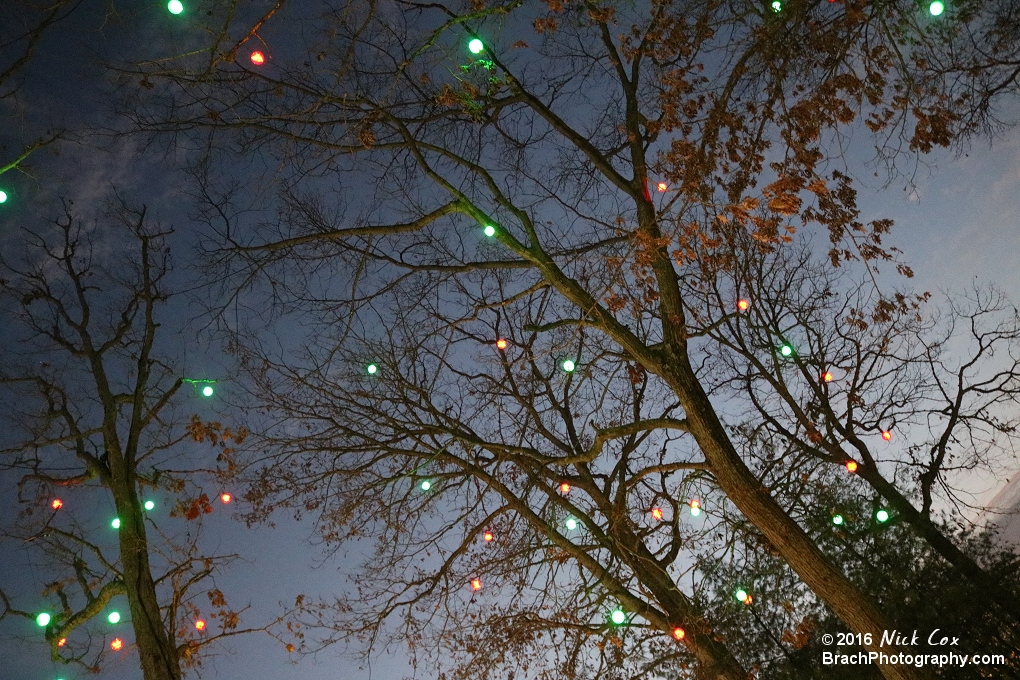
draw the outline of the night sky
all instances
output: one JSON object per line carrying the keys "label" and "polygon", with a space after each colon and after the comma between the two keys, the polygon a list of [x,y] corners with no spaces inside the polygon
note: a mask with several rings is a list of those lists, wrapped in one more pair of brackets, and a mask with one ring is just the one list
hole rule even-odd
{"label": "night sky", "polygon": [[[161,1],[86,0],[44,38],[14,95],[0,102],[0,142],[5,156],[58,126],[70,130],[68,140],[36,152],[23,171],[0,175],[0,187],[12,196],[0,209],[0,244],[5,254],[12,254],[19,227],[44,223],[58,214],[62,198],[86,210],[104,205],[116,190],[135,204],[145,204],[159,222],[176,230],[172,240],[181,288],[196,278],[188,269],[194,256],[190,246],[202,235],[193,220],[188,176],[181,170],[188,154],[121,133],[128,124],[116,114],[124,102],[109,66],[169,54],[200,36],[190,35],[188,18],[171,18]],[[1020,269],[1017,265],[1017,247],[1020,242],[1020,133],[1013,129],[993,141],[976,139],[965,153],[941,152],[926,159],[930,166],[918,168],[911,188],[901,179],[885,189],[881,172],[861,198],[864,220],[888,217],[896,221],[889,243],[902,249],[915,274],[914,286],[934,292],[958,290],[974,281],[998,284],[1012,300],[1020,300]],[[216,578],[216,584],[236,606],[250,602],[246,623],[270,618],[299,593],[329,597],[343,588],[344,567],[357,556],[340,552],[326,558],[314,543],[315,527],[281,516],[274,527],[249,527],[232,515],[244,508],[220,506],[205,520],[203,545],[218,553],[238,553],[241,558]],[[209,651],[200,672],[207,678],[391,679],[410,673],[400,648],[381,652],[370,670],[356,671],[338,648],[329,648],[312,657],[296,658],[269,636],[257,635],[233,639]],[[48,680],[90,677],[80,669],[55,667],[33,622],[9,618],[0,623],[0,679]],[[184,346],[184,361],[193,374],[229,373],[229,361],[217,352],[217,343],[202,333],[200,290],[172,309],[178,333],[165,340]],[[0,585],[22,607],[33,611],[43,585],[38,556],[8,541],[0,543]],[[232,395],[227,384],[215,401],[186,403],[181,408],[229,421]],[[135,655],[109,655],[101,677],[115,679],[139,677]],[[0,512],[7,523],[16,514],[15,478],[0,476]],[[968,483],[977,504],[988,501],[1005,480],[974,478]],[[89,508],[92,517],[104,518],[109,508]],[[118,633],[130,640],[130,626],[121,622]],[[5,39],[14,34],[13,23],[2,28]],[[273,43],[272,50],[279,55],[290,46]],[[433,677],[427,669],[418,669],[417,677]],[[195,457],[209,452],[195,448]]]}

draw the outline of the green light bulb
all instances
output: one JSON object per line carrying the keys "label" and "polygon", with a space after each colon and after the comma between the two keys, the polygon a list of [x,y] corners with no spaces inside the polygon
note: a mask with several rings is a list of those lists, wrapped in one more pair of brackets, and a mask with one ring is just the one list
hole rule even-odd
{"label": "green light bulb", "polygon": [[111,525],[113,529],[119,529],[121,525],[121,521],[119,518],[115,518],[111,521]]}
{"label": "green light bulb", "polygon": [[561,364],[562,368],[565,372],[573,372],[576,367],[575,361],[569,359],[565,359]]}
{"label": "green light bulb", "polygon": [[565,526],[567,530],[572,531],[577,529],[578,523],[576,519],[572,517],[566,519]]}
{"label": "green light bulb", "polygon": [[469,41],[468,46],[469,51],[473,54],[480,54],[484,49],[484,44],[479,38],[475,38]]}
{"label": "green light bulb", "polygon": [[423,480],[420,485],[421,490],[424,491],[428,491],[430,490],[432,486],[430,481],[428,480]]}
{"label": "green light bulb", "polygon": [[36,618],[36,622],[39,627],[45,627],[50,624],[51,618],[51,614],[44,612],[39,614]]}
{"label": "green light bulb", "polygon": [[154,509],[155,505],[154,501],[150,500],[149,500],[144,503],[144,508],[145,510],[150,511]]}
{"label": "green light bulb", "polygon": [[877,521],[881,523],[887,522],[889,518],[889,514],[886,510],[882,509],[877,511],[875,516]]}
{"label": "green light bulb", "polygon": [[793,348],[787,344],[783,344],[780,349],[781,355],[785,357],[789,357],[793,355]]}
{"label": "green light bulb", "polygon": [[120,613],[116,611],[112,611],[108,616],[108,621],[112,624],[116,624],[120,622],[121,618]]}
{"label": "green light bulb", "polygon": [[486,225],[484,228],[484,234],[488,237],[493,237],[496,231],[494,225]]}
{"label": "green light bulb", "polygon": [[744,602],[748,599],[748,594],[746,590],[740,587],[735,593],[735,597],[739,602]]}
{"label": "green light bulb", "polygon": [[625,612],[621,609],[617,608],[611,612],[611,619],[612,623],[616,625],[620,625],[624,624],[627,620],[627,616]]}
{"label": "green light bulb", "polygon": [[183,3],[179,0],[170,0],[167,4],[167,8],[170,13],[174,15],[178,15],[182,13],[184,9]]}
{"label": "green light bulb", "polygon": [[842,525],[844,521],[844,519],[841,515],[837,514],[832,517],[832,523],[835,525]]}
{"label": "green light bulb", "polygon": [[778,13],[782,11],[782,2],[779,0],[774,0],[771,3],[771,8],[773,12]]}
{"label": "green light bulb", "polygon": [[214,393],[214,389],[211,385],[207,385],[202,388],[201,392],[203,396],[207,397],[211,397]]}
{"label": "green light bulb", "polygon": [[369,364],[366,369],[368,374],[373,375],[377,373],[378,369],[377,365],[375,364]]}
{"label": "green light bulb", "polygon": [[0,203],[5,203],[8,199],[8,195],[5,191],[1,190],[0,191]]}
{"label": "green light bulb", "polygon": [[929,5],[929,11],[932,16],[940,16],[945,11],[945,6],[943,2],[936,0]]}

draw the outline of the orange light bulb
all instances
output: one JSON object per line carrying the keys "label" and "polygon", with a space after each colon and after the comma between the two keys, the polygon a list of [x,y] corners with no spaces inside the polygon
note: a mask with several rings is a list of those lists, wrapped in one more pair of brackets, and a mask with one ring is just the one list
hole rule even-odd
{"label": "orange light bulb", "polygon": [[492,542],[494,539],[494,534],[490,531],[486,531],[483,535],[483,540],[486,542]]}
{"label": "orange light bulb", "polygon": [[496,344],[497,348],[501,350],[505,350],[508,346],[508,344],[507,340],[501,338],[497,340]]}
{"label": "orange light bulb", "polygon": [[60,509],[63,505],[63,504],[62,500],[58,499],[54,499],[51,503],[51,507],[55,510]]}
{"label": "orange light bulb", "polygon": [[124,644],[122,639],[116,638],[111,641],[110,646],[111,650],[118,651],[122,649]]}
{"label": "orange light bulb", "polygon": [[887,430],[883,431],[882,431],[881,435],[884,441],[889,441],[892,439],[892,435],[891,431]]}
{"label": "orange light bulb", "polygon": [[232,500],[232,495],[228,493],[224,493],[220,495],[220,499],[223,504],[229,504]]}
{"label": "orange light bulb", "polygon": [[657,188],[659,192],[664,192],[667,190],[668,186],[665,182],[661,182],[657,184]]}
{"label": "orange light bulb", "polygon": [[561,494],[568,494],[571,488],[570,484],[566,482],[562,482],[559,486],[559,490]]}
{"label": "orange light bulb", "polygon": [[471,585],[472,589],[476,591],[482,589],[482,584],[480,578],[475,578],[471,580]]}
{"label": "orange light bulb", "polygon": [[64,646],[66,643],[66,638],[60,638],[57,643],[57,646],[60,647]]}
{"label": "orange light bulb", "polygon": [[250,59],[253,64],[257,66],[262,66],[265,62],[265,55],[260,51],[255,51],[250,54]]}
{"label": "orange light bulb", "polygon": [[737,307],[739,311],[748,311],[750,304],[747,299],[740,299],[737,303]]}
{"label": "orange light bulb", "polygon": [[832,382],[834,378],[833,374],[831,372],[825,371],[827,372],[823,373],[822,378],[824,382]]}
{"label": "orange light bulb", "polygon": [[205,629],[206,627],[206,621],[202,619],[199,619],[195,621],[194,625],[197,630],[201,631]]}
{"label": "orange light bulb", "polygon": [[859,465],[854,461],[851,460],[846,463],[846,468],[849,473],[855,473]]}
{"label": "orange light bulb", "polygon": [[657,520],[663,520],[663,512],[660,508],[656,507],[651,510],[652,517]]}
{"label": "orange light bulb", "polygon": [[683,640],[686,634],[683,628],[677,627],[673,629],[673,637],[677,640]]}

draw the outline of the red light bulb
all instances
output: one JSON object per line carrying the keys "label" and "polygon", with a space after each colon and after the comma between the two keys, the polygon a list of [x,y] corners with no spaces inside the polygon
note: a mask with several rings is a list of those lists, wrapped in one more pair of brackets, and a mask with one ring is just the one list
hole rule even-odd
{"label": "red light bulb", "polygon": [[471,585],[472,589],[476,591],[482,589],[482,584],[480,578],[475,578],[471,580]]}
{"label": "red light bulb", "polygon": [[201,631],[205,629],[206,625],[206,621],[202,619],[199,619],[195,621],[194,625],[197,630]]}
{"label": "red light bulb", "polygon": [[496,344],[497,348],[501,350],[505,350],[508,346],[508,344],[507,340],[501,338],[497,340]]}
{"label": "red light bulb", "polygon": [[657,188],[659,192],[664,192],[667,190],[668,186],[665,182],[661,182],[657,184]]}
{"label": "red light bulb", "polygon": [[884,441],[889,441],[892,439],[892,435],[891,431],[887,430],[883,431],[882,431],[881,435]]}
{"label": "red light bulb", "polygon": [[228,493],[224,493],[220,495],[220,499],[223,504],[229,504],[232,500],[232,495]]}
{"label": "red light bulb", "polygon": [[854,461],[851,460],[846,463],[846,468],[849,473],[855,473],[859,465]]}
{"label": "red light bulb", "polygon": [[822,378],[824,382],[832,382],[834,378],[833,374],[831,372],[825,371],[827,372],[823,373]]}
{"label": "red light bulb", "polygon": [[54,499],[51,503],[51,507],[55,510],[56,510],[60,509],[63,505],[63,504],[62,500],[58,499]]}
{"label": "red light bulb", "polygon": [[483,535],[483,540],[486,542],[492,542],[494,539],[494,534],[490,531],[486,531]]}
{"label": "red light bulb", "polygon": [[110,646],[111,650],[118,651],[122,649],[124,644],[122,639],[116,638],[111,641]]}
{"label": "red light bulb", "polygon": [[656,507],[651,509],[651,513],[654,519],[659,520],[663,520],[663,513],[661,508]]}
{"label": "red light bulb", "polygon": [[60,638],[57,643],[57,646],[60,647],[64,646],[66,643],[66,638]]}
{"label": "red light bulb", "polygon": [[570,484],[566,482],[562,482],[559,486],[559,490],[561,494],[568,494],[571,488]]}
{"label": "red light bulb", "polygon": [[251,53],[250,58],[251,62],[256,66],[262,66],[265,62],[265,55],[260,51],[255,51]]}
{"label": "red light bulb", "polygon": [[748,310],[750,305],[749,301],[746,299],[740,299],[737,303],[737,307],[739,311],[743,312]]}
{"label": "red light bulb", "polygon": [[683,628],[677,627],[673,629],[673,636],[677,641],[685,639],[685,632]]}

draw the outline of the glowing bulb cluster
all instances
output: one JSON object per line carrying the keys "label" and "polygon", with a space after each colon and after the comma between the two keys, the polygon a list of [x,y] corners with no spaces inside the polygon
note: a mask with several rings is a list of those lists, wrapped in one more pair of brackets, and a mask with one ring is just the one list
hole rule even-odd
{"label": "glowing bulb cluster", "polygon": [[692,499],[689,504],[690,510],[690,514],[695,517],[700,515],[702,511],[700,501]]}

